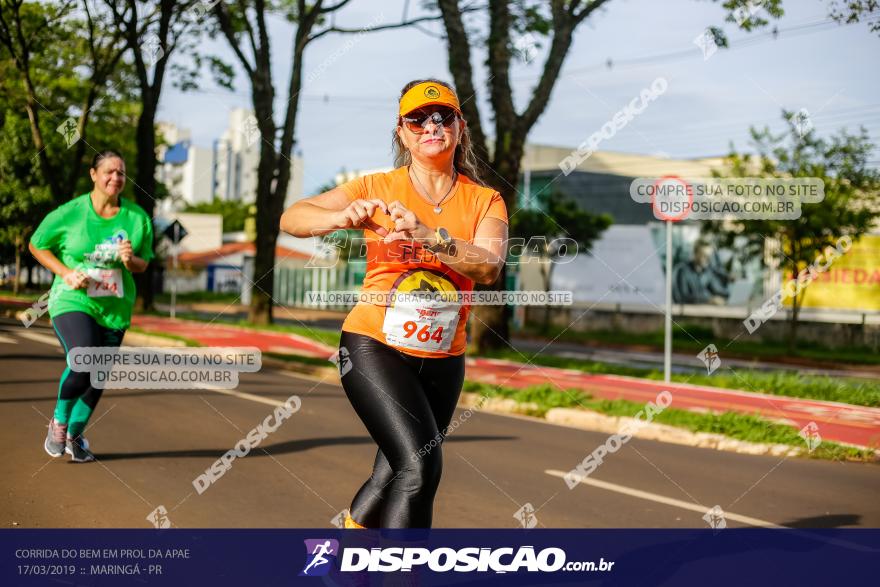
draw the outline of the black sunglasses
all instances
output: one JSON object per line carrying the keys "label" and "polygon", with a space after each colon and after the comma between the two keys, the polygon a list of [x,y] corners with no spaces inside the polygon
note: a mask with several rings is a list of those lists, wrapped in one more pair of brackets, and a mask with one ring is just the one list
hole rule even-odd
{"label": "black sunglasses", "polygon": [[424,133],[426,124],[430,122],[436,125],[442,125],[446,128],[451,127],[457,118],[457,113],[454,109],[447,107],[435,107],[428,109],[421,109],[413,111],[406,116],[402,116],[401,120],[411,132],[419,134]]}

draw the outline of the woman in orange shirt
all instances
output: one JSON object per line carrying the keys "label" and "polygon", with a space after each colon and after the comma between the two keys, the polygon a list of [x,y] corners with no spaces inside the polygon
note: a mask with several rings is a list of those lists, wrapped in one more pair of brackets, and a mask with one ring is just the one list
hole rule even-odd
{"label": "woman in orange shirt", "polygon": [[472,291],[474,283],[490,284],[498,278],[504,263],[508,221],[505,205],[499,193],[483,185],[477,173],[469,135],[454,88],[440,81],[430,79],[408,82],[401,93],[397,123],[393,136],[395,171],[364,176],[292,205],[281,218],[281,229],[297,237],[310,237],[348,228],[363,229],[367,245],[367,268],[361,299],[343,323],[340,347],[340,369],[344,391],[378,447],[373,472],[352,501],[345,527],[420,528],[431,527],[433,503],[442,471],[441,444],[458,400],[464,377],[465,327],[470,309],[459,294]]}

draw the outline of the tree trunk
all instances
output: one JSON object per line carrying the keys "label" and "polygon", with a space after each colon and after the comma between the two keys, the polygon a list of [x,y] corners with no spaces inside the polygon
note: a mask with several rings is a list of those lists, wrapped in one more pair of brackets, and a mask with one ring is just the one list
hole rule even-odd
{"label": "tree trunk", "polygon": [[[319,15],[320,3],[299,22],[293,41],[293,56],[287,93],[288,99],[284,120],[281,127],[280,140],[276,143],[277,128],[273,117],[274,90],[269,72],[268,50],[260,55],[264,65],[257,73],[253,85],[254,104],[261,140],[261,152],[257,192],[256,233],[253,294],[249,311],[249,321],[259,324],[268,324],[273,322],[275,251],[280,230],[279,223],[283,210],[291,175],[291,167],[299,99],[302,86],[302,74],[303,56],[310,32]],[[268,47],[268,41],[261,32],[261,46]]]}
{"label": "tree trunk", "polygon": [[[799,292],[793,296],[790,317],[787,341],[787,351],[794,354],[796,347],[796,339],[800,302],[803,298],[803,292]],[[798,265],[797,260],[799,251],[797,250],[797,246],[793,243],[792,258],[796,260],[792,263],[792,278],[797,284],[798,274]]]}
{"label": "tree trunk", "polygon": [[[523,149],[527,135],[545,108],[571,44],[574,28],[608,0],[595,0],[577,11],[577,3],[551,2],[553,35],[541,77],[524,112],[520,115],[515,110],[509,76],[511,56],[511,33],[514,21],[509,3],[498,0],[493,0],[488,3],[489,28],[487,64],[489,68],[490,99],[495,123],[495,147],[491,164],[480,154],[489,152],[482,144],[485,138],[475,100],[470,100],[475,94],[469,41],[457,0],[438,0],[447,38],[448,64],[459,93],[465,98],[461,108],[471,130],[476,153],[484,165],[487,183],[500,192],[508,208],[508,213],[513,215],[517,206],[516,192]],[[476,319],[472,326],[473,341],[479,353],[509,345],[508,311],[483,306],[475,308],[473,313]],[[492,288],[498,290],[506,286],[503,276]]]}
{"label": "tree trunk", "polygon": [[787,349],[790,354],[794,353],[796,349],[796,339],[798,322],[799,312],[799,305],[798,298],[802,296],[795,296],[793,301],[791,315],[789,324],[789,328]]}
{"label": "tree trunk", "polygon": [[21,253],[22,249],[21,239],[16,239],[15,247],[15,277],[13,281],[13,294],[16,295],[20,292]]}
{"label": "tree trunk", "polygon": [[803,298],[803,294],[796,294],[793,298],[790,316],[787,340],[787,350],[789,354],[793,354],[796,349],[796,343],[797,329],[799,316],[800,304]]}
{"label": "tree trunk", "polygon": [[[142,88],[142,111],[139,117],[136,132],[136,142],[138,146],[136,157],[136,179],[134,189],[136,202],[142,207],[152,222],[156,202],[155,198],[156,186],[155,171],[157,163],[154,126],[156,113],[155,100],[152,92]],[[137,311],[150,311],[154,309],[154,261],[148,264],[145,272],[134,275],[138,295],[135,306]],[[154,234],[153,246],[154,250],[159,236]]]}
{"label": "tree trunk", "polygon": [[49,187],[56,205],[65,202],[65,195],[57,179],[56,171],[48,157],[47,146],[44,142],[40,126],[39,109],[34,90],[29,78],[29,72],[25,71],[23,83],[26,91],[26,110],[28,115],[33,143],[38,154],[39,168],[45,182]]}
{"label": "tree trunk", "polygon": [[[552,279],[552,272],[554,267],[552,258],[549,259],[546,269],[542,269],[542,273],[544,277],[544,291],[549,292],[551,287]],[[550,329],[550,320],[551,306],[549,303],[544,306],[544,314],[542,328],[542,334],[547,335]]]}
{"label": "tree trunk", "polygon": [[274,223],[268,222],[268,214],[257,215],[257,232],[255,245],[254,276],[252,288],[252,296],[249,311],[249,321],[255,324],[269,324],[273,322],[272,314],[274,303],[274,269],[275,249],[278,233],[277,221],[274,230],[268,225]]}
{"label": "tree trunk", "polygon": [[260,137],[260,157],[258,165],[258,178],[255,202],[257,213],[255,218],[256,228],[254,270],[251,301],[249,309],[249,321],[255,324],[271,324],[273,320],[274,273],[275,249],[279,231],[278,218],[272,213],[274,199],[279,196],[277,189],[277,170],[279,157],[275,147],[276,126],[273,117],[273,106],[274,90],[271,84],[271,80],[264,77],[269,73],[258,73],[253,84],[253,101]]}
{"label": "tree trunk", "polygon": [[[27,270],[27,279],[25,285],[25,289],[31,290],[35,289],[37,284],[35,283],[34,278],[35,269],[36,269],[35,261],[31,255],[27,255],[25,258],[24,264]],[[21,249],[24,250],[24,244],[22,243]]]}
{"label": "tree trunk", "polygon": [[[495,306],[485,305],[472,306],[470,324],[470,333],[469,352],[483,354],[488,350],[509,348],[509,311],[506,305]],[[501,291],[500,287],[476,285],[475,291]],[[503,283],[506,279],[506,269],[503,269],[497,283]]]}
{"label": "tree trunk", "polygon": [[[523,141],[508,134],[501,138],[496,145],[494,167],[494,171],[484,178],[490,186],[497,190],[503,197],[509,214],[516,210],[517,203],[517,185],[523,150]],[[498,307],[490,306],[474,306],[472,313],[474,319],[471,324],[472,349],[480,355],[492,350],[510,348],[510,338],[509,323],[510,313],[507,306]],[[502,292],[506,287],[506,268],[493,285],[476,288]]]}

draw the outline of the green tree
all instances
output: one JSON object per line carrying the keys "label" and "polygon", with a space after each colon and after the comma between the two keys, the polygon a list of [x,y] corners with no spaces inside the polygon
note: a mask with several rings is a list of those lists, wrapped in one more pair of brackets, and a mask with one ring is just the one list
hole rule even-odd
{"label": "green tree", "polygon": [[[220,33],[225,37],[249,80],[255,117],[246,132],[248,141],[259,141],[260,153],[257,174],[255,226],[256,230],[253,295],[248,318],[253,323],[270,323],[272,318],[275,254],[281,214],[291,175],[291,159],[303,80],[303,58],[308,44],[329,33],[360,33],[408,26],[411,22],[405,22],[351,30],[335,27],[332,22],[332,15],[351,1],[339,0],[335,2],[296,0],[240,0],[236,3],[218,2],[212,7]],[[268,23],[272,13],[296,25],[291,44],[292,52],[289,68],[288,86],[284,92],[283,122],[277,123],[275,116],[276,96],[280,94],[272,77],[271,46]]]}
{"label": "green tree", "polygon": [[[474,147],[485,180],[503,196],[511,217],[518,213],[516,190],[527,137],[537,121],[546,109],[566,58],[573,45],[575,31],[602,8],[610,4],[610,0],[490,0],[485,7],[487,23],[481,28],[465,22],[460,0],[435,0],[428,5],[440,10],[446,34],[448,62],[455,86],[462,99],[462,111],[471,133]],[[506,345],[509,337],[508,315],[502,307],[483,306],[473,309],[478,318],[471,326],[477,349],[481,351]],[[541,74],[524,108],[517,110],[511,81],[511,71],[518,61],[530,62],[538,53],[542,43],[548,44]],[[779,17],[782,13],[780,0],[763,0],[760,15],[747,10],[755,3],[751,0],[724,0],[722,4],[730,21],[747,30],[767,23],[764,17]],[[485,44],[486,54],[485,62],[490,116],[493,123],[491,148],[486,126],[482,124],[478,106],[476,77],[472,63],[471,47]],[[727,43],[721,28],[713,27],[711,31],[720,47]],[[505,282],[503,275],[492,287],[501,288]]]}
{"label": "green tree", "polygon": [[[259,141],[260,155],[257,172],[255,228],[256,232],[253,295],[248,319],[255,323],[272,323],[275,251],[279,230],[279,222],[291,175],[291,162],[303,72],[303,54],[315,26],[324,15],[335,10],[349,1],[345,0],[326,8],[321,0],[309,5],[303,0],[276,3],[259,0],[243,0],[234,4],[219,2],[212,8],[219,30],[226,39],[250,81],[255,116],[247,133],[247,141]],[[275,118],[275,97],[278,92],[271,73],[271,42],[266,19],[272,11],[278,11],[287,21],[296,23],[296,31],[292,40],[293,54],[290,66],[289,86],[286,92],[285,111],[282,125],[277,125]]]}
{"label": "green tree", "polygon": [[846,24],[859,22],[863,20],[867,23],[871,32],[880,32],[880,20],[870,18],[876,15],[877,11],[880,10],[880,1],[876,0],[831,0],[830,5],[829,15],[839,23]]}
{"label": "green tree", "polygon": [[[87,173],[87,137],[70,141],[58,130],[68,118],[73,120],[73,129],[102,139],[97,148],[115,147],[130,161],[134,161],[135,145],[130,131],[136,120],[138,105],[131,93],[131,69],[119,61],[101,84],[95,69],[108,67],[104,60],[113,56],[101,39],[103,34],[87,28],[101,21],[90,14],[72,11],[75,3],[25,3],[0,0],[0,156],[0,244],[8,253],[3,261],[14,257],[20,276],[23,266],[30,268],[36,263],[30,255],[23,254],[31,234],[47,212],[73,195],[85,192],[92,186]],[[130,197],[130,182],[123,195]],[[129,164],[132,173],[136,166]]]}
{"label": "green tree", "polygon": [[[613,221],[608,214],[595,215],[580,209],[576,203],[557,191],[538,195],[540,209],[522,209],[510,219],[510,231],[511,243],[509,256],[520,264],[535,258],[539,259],[544,291],[550,291],[553,269],[565,257],[578,254],[588,254],[592,244]],[[549,327],[550,306],[545,306],[542,330],[546,333]]]}
{"label": "green tree", "polygon": [[211,214],[220,214],[223,219],[223,232],[241,231],[245,229],[245,222],[250,214],[250,205],[242,202],[224,200],[216,197],[210,202],[189,205],[184,208],[184,212]]}
{"label": "green tree", "polygon": [[[720,234],[730,246],[737,236],[745,236],[750,253],[763,256],[768,251],[783,270],[784,282],[795,277],[829,247],[833,247],[842,236],[849,236],[854,242],[880,222],[880,173],[869,164],[874,146],[869,140],[866,130],[862,128],[860,134],[849,134],[844,129],[828,139],[823,139],[797,115],[783,110],[782,115],[788,127],[785,133],[775,135],[767,128],[750,130],[756,154],[737,153],[733,148],[726,160],[727,168],[723,175],[733,177],[797,178],[820,178],[824,183],[824,198],[821,202],[802,204],[802,216],[796,220],[735,220],[723,225],[718,222],[708,224],[706,229]],[[792,299],[788,336],[789,351],[795,350],[799,312],[808,283]],[[779,247],[767,248],[767,239],[778,241]]]}
{"label": "green tree", "polygon": [[[136,174],[134,180],[134,194],[137,202],[152,218],[156,203],[164,191],[158,188],[155,172],[157,165],[157,141],[155,124],[160,98],[167,73],[174,72],[176,85],[183,90],[196,89],[203,60],[207,61],[214,72],[216,80],[228,88],[231,81],[228,65],[213,56],[204,57],[197,50],[207,24],[207,8],[198,0],[103,0],[111,15],[114,25],[122,34],[135,75],[139,92],[140,108],[135,127],[136,157]],[[136,276],[140,309],[152,309],[153,297],[152,283],[155,264],[150,264],[146,271]],[[170,58],[178,53],[190,58],[191,67],[173,66]]]}
{"label": "green tree", "polygon": [[0,178],[0,245],[11,252],[14,259],[16,277],[13,283],[13,292],[18,294],[22,272],[22,255],[30,236],[44,215],[51,209],[53,200],[50,190],[39,180],[39,170],[32,156],[28,121],[13,111],[0,112]]}
{"label": "green tree", "polygon": [[[107,15],[95,14],[89,2],[25,2],[21,0],[0,0],[0,43],[13,66],[8,72],[13,72],[22,92],[23,106],[29,121],[33,146],[44,184],[51,190],[56,203],[61,203],[75,193],[88,145],[89,122],[104,98],[126,93],[118,67],[125,45],[120,31],[108,20]],[[56,134],[64,134],[63,148],[56,148]]]}

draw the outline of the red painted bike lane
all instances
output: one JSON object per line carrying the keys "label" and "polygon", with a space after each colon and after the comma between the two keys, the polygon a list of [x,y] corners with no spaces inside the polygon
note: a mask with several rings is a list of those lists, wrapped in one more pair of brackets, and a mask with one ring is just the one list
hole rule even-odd
{"label": "red painted bike lane", "polygon": [[824,439],[861,446],[880,447],[880,409],[839,403],[678,383],[666,384],[662,382],[614,375],[589,374],[574,370],[544,367],[493,359],[468,359],[467,374],[468,379],[490,384],[521,388],[537,385],[550,384],[560,389],[578,389],[598,398],[627,400],[644,403],[654,400],[661,391],[668,390],[672,395],[672,408],[719,412],[729,411],[757,414],[769,419],[780,420],[799,429],[814,421],[818,428],[818,433]]}
{"label": "red painted bike lane", "polygon": [[337,351],[337,349],[317,342],[309,338],[290,333],[262,331],[216,323],[208,323],[151,316],[134,316],[131,325],[147,333],[177,335],[197,342],[205,346],[224,346],[255,347],[265,352],[302,355],[310,357],[327,359]]}
{"label": "red painted bike lane", "polygon": [[[469,358],[467,362],[467,378],[474,381],[517,388],[523,388],[535,385],[551,384],[560,389],[578,389],[598,398],[621,399],[644,403],[654,400],[660,391],[667,390],[673,394],[672,407],[699,411],[751,413],[786,423],[799,429],[814,421],[821,438],[854,445],[880,448],[880,409],[839,403],[774,395],[752,391],[742,391],[676,383],[666,383],[623,376],[581,373],[575,370],[544,367],[494,359]],[[214,324],[149,316],[134,316],[132,325],[146,332],[178,335],[208,346],[253,346],[264,352],[295,354],[318,358],[328,358],[336,352],[334,348],[294,334],[262,331],[222,324]]]}

